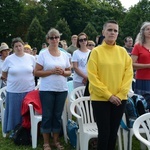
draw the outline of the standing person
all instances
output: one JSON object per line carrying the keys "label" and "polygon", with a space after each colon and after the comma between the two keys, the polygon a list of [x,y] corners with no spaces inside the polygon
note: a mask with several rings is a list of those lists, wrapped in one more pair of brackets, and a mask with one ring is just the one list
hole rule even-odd
{"label": "standing person", "polygon": [[131,56],[131,57],[133,61],[133,66],[134,70],[136,70],[135,78],[136,80],[135,84],[134,91],[136,94],[144,95],[146,93],[150,93],[150,22],[144,22],[141,27],[140,32],[137,36],[136,41],[136,42],[132,51]]}
{"label": "standing person", "polygon": [[2,77],[7,80],[7,84],[6,91],[7,91],[6,98],[5,106],[4,127],[4,133],[8,133],[8,132],[13,130],[17,124],[22,123],[21,108],[22,102],[27,93],[35,89],[35,85],[33,73],[34,68],[35,64],[35,60],[33,56],[24,52],[24,42],[20,39],[22,38],[14,38],[12,41],[12,47],[14,51],[14,53],[7,57],[4,62],[2,68]]}
{"label": "standing person", "polygon": [[132,37],[128,36],[126,38],[125,36],[124,43],[125,44],[124,47],[127,51],[129,54],[130,56],[133,48],[133,41]]}
{"label": "standing person", "polygon": [[89,88],[91,100],[92,102],[93,112],[98,128],[98,145],[97,150],[114,150],[115,148],[117,133],[120,123],[125,107],[128,92],[130,88],[133,76],[132,61],[130,57],[124,48],[120,46],[116,45],[116,40],[118,36],[119,29],[118,25],[116,21],[112,21],[110,20],[104,24],[102,33],[105,37],[102,44],[92,50],[88,62],[87,66],[89,83]]}
{"label": "standing person", "polygon": [[67,48],[67,52],[69,52],[72,56],[73,52],[77,49],[77,40],[78,36],[76,35],[72,35],[71,40],[72,44]]}
{"label": "standing person", "polygon": [[90,52],[89,48],[88,50],[87,47],[88,36],[84,33],[83,32],[79,34],[77,40],[77,45],[78,49],[73,52],[72,60],[74,72],[73,78],[73,82],[74,88],[78,88],[77,87],[86,85],[87,79],[87,71],[86,67],[88,56]]}
{"label": "standing person", "polygon": [[2,74],[2,66],[4,61],[9,54],[10,53],[10,49],[7,44],[3,42],[2,44],[1,42],[0,51],[1,56],[0,61],[0,88],[4,87],[5,85],[6,87],[6,81],[7,80],[3,79]]}
{"label": "standing person", "polygon": [[42,106],[42,118],[41,131],[43,135],[44,140],[44,144],[43,146],[44,150],[51,150],[51,148],[49,142],[49,138],[50,133],[53,133],[53,144],[57,149],[58,150],[63,150],[64,148],[59,142],[59,134],[61,127],[61,118],[67,94],[68,89],[67,88],[67,77],[70,76],[71,72],[69,58],[66,54],[65,52],[61,51],[58,49],[58,45],[60,40],[60,35],[59,31],[54,28],[53,28],[48,31],[48,32],[46,36],[47,43],[49,43],[49,45],[47,49],[41,53],[39,54],[35,69],[35,75],[42,78],[40,80],[40,85],[39,89],[40,93],[40,97]]}

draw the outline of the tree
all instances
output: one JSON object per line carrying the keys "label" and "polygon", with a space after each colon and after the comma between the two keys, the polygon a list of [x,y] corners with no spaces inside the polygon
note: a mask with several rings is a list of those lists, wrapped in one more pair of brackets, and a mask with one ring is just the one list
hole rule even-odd
{"label": "tree", "polygon": [[1,42],[5,42],[9,44],[11,43],[12,36],[13,37],[19,36],[17,34],[17,26],[19,26],[19,21],[20,23],[19,17],[20,19],[19,15],[22,11],[22,6],[19,2],[18,0],[1,0],[0,3],[0,23],[1,21],[0,26],[0,40]]}
{"label": "tree", "polygon": [[96,31],[94,26],[89,22],[83,31],[84,32],[88,35],[88,39],[91,40],[95,41],[97,35],[98,35],[97,31]]}
{"label": "tree", "polygon": [[65,18],[65,19],[68,23],[71,31],[73,35],[74,34],[79,34],[84,29],[86,25],[89,21],[89,17],[91,16],[90,11],[91,13],[91,9],[89,5],[84,1],[86,0],[61,0],[58,4],[58,8],[61,18]]}
{"label": "tree", "polygon": [[134,40],[135,39],[140,30],[140,28],[143,22],[148,21],[150,21],[150,1],[148,0],[141,0],[143,1],[139,1],[139,3],[133,7],[130,8],[125,18],[124,17],[123,25],[122,25],[124,36],[122,37],[131,36],[132,36]]}
{"label": "tree", "polygon": [[71,32],[69,28],[69,26],[66,20],[64,19],[65,18],[61,19],[57,22],[56,29],[58,29],[60,33],[62,33],[61,39],[66,40],[68,44],[69,41],[70,43]]}
{"label": "tree", "polygon": [[40,24],[38,19],[37,18],[36,16],[31,23],[31,25],[30,25],[28,30],[27,37],[26,41],[32,46],[30,47],[37,47],[38,51],[41,50],[41,46],[44,41],[45,43],[45,32],[43,30],[41,25]]}

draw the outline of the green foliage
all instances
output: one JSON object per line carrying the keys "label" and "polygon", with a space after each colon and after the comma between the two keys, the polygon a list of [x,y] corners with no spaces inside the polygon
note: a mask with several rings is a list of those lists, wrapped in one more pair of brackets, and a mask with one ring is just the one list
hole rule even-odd
{"label": "green foliage", "polygon": [[71,32],[68,24],[66,20],[63,18],[64,19],[60,19],[57,23],[56,25],[56,29],[58,29],[61,34],[62,32],[61,39],[62,40],[66,40],[68,44],[69,41],[70,43]]}
{"label": "green foliage", "polygon": [[[0,42],[5,42],[10,44],[12,38],[19,36],[24,40],[26,40],[27,32],[28,34],[28,29],[32,21],[36,16],[40,24],[43,28],[43,32],[47,32],[50,28],[55,27],[62,18],[67,22],[67,27],[65,27],[70,29],[65,29],[65,33],[62,30],[64,36],[66,34],[69,35],[62,38],[66,40],[70,39],[70,34],[78,34],[84,30],[89,22],[93,25],[96,31],[101,34],[103,24],[108,20],[116,20],[119,24],[120,28],[119,31],[119,35],[117,43],[121,45],[123,44],[123,40],[125,36],[131,36],[135,39],[136,36],[139,31],[141,24],[145,21],[150,21],[150,0],[142,0],[136,5],[132,7],[128,10],[122,7],[122,5],[119,0],[60,0],[39,0],[41,1],[35,0],[0,0],[0,7],[1,11],[0,16]],[[92,33],[85,31],[89,34]],[[89,37],[92,35],[88,35]]]}
{"label": "green foliage", "polygon": [[96,37],[98,34],[94,26],[89,22],[83,31],[84,32],[88,35],[88,39],[91,40],[95,41]]}
{"label": "green foliage", "polygon": [[127,36],[131,36],[135,39],[137,35],[140,31],[140,28],[143,22],[148,21],[150,21],[150,1],[148,0],[143,0],[139,2],[136,6],[133,7],[132,6],[124,19],[122,29],[123,27],[124,37]]}
{"label": "green foliage", "polygon": [[79,34],[84,29],[86,25],[89,20],[89,16],[91,15],[91,9],[88,4],[89,3],[87,3],[83,0],[63,0],[58,4],[58,8],[61,13],[60,14],[61,18],[65,18],[68,23],[70,27],[70,29],[73,35],[74,34]]}
{"label": "green foliage", "polygon": [[31,25],[30,25],[28,30],[27,37],[26,41],[32,46],[30,47],[37,47],[38,51],[41,49],[41,46],[44,41],[45,43],[45,35],[46,35],[43,30],[42,27],[39,22],[37,18],[35,17],[31,23]]}
{"label": "green foliage", "polygon": [[12,43],[11,42],[11,38],[17,36],[17,27],[19,24],[19,15],[22,11],[22,7],[20,3],[16,0],[1,0],[0,3],[0,36],[1,34],[0,39],[0,41],[3,42],[7,41],[8,44]]}

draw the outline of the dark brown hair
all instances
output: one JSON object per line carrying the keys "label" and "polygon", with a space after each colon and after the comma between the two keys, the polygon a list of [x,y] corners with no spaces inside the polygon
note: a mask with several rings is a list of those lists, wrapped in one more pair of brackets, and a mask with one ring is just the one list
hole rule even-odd
{"label": "dark brown hair", "polygon": [[15,43],[19,42],[23,44],[24,46],[24,44],[23,40],[19,37],[15,37],[17,38],[13,38],[12,41],[11,45],[13,49]]}

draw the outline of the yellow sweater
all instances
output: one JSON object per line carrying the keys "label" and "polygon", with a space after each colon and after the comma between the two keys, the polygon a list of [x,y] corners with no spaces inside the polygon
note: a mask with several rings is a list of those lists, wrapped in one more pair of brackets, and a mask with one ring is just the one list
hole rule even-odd
{"label": "yellow sweater", "polygon": [[90,57],[88,61],[87,67],[89,83],[89,88],[91,99],[91,100],[98,101],[108,101],[109,98],[113,95],[117,96],[118,97],[122,100],[127,98],[127,94],[130,88],[132,82],[133,76],[132,60],[131,59],[129,55],[123,47],[116,45],[111,46],[106,44],[104,41],[103,44],[93,49],[91,53]]}

